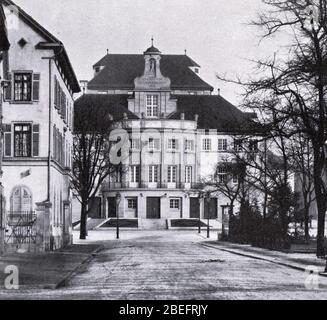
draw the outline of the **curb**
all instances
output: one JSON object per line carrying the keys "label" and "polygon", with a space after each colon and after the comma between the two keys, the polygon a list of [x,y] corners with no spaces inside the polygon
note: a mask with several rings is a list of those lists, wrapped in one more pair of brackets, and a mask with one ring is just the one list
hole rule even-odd
{"label": "curb", "polygon": [[[297,265],[289,263],[287,263],[271,259],[262,257],[255,255],[244,253],[230,249],[220,248],[216,246],[211,245],[202,243],[198,243],[199,245],[210,248],[230,253],[237,255],[254,259],[268,262],[276,264],[282,266],[305,272],[307,268]],[[322,272],[318,274],[321,276],[326,277],[327,277],[327,273]]]}
{"label": "curb", "polygon": [[76,267],[65,276],[56,284],[52,286],[50,287],[52,288],[43,288],[46,289],[53,289],[53,290],[61,288],[65,286],[74,276],[79,269],[84,265],[92,261],[96,254],[103,250],[105,246],[101,245],[99,247],[92,252],[90,253],[89,257],[88,257],[85,259]]}

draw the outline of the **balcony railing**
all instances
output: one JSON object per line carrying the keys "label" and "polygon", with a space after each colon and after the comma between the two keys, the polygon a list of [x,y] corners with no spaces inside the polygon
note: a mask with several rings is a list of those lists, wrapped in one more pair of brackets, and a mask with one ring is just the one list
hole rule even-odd
{"label": "balcony railing", "polygon": [[178,189],[185,190],[191,190],[196,188],[197,184],[198,183],[184,183],[186,182],[180,183],[170,183],[164,182],[152,183],[148,182],[134,183],[114,183],[110,182],[109,184],[103,186],[102,191],[105,191],[121,189],[169,189],[174,190]]}

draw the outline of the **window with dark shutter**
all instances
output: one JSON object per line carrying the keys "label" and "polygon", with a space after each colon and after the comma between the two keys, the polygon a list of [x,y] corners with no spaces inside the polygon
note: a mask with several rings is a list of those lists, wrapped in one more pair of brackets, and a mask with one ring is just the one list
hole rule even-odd
{"label": "window with dark shutter", "polygon": [[35,125],[33,125],[33,157],[38,157],[39,155],[39,138],[40,134],[39,125],[37,124]]}
{"label": "window with dark shutter", "polygon": [[6,79],[10,81],[7,84],[7,85],[4,90],[4,100],[7,101],[11,101],[12,99],[12,75],[10,72],[8,75],[8,79]]}
{"label": "window with dark shutter", "polygon": [[4,124],[4,156],[7,157],[11,157],[12,155],[12,138],[11,125],[9,124]]}
{"label": "window with dark shutter", "polygon": [[33,80],[32,89],[33,101],[39,101],[40,96],[39,91],[40,93],[40,73],[33,73]]}
{"label": "window with dark shutter", "polygon": [[57,95],[58,89],[58,85],[56,76],[54,76],[54,104],[55,108],[58,108],[58,93]]}
{"label": "window with dark shutter", "polygon": [[32,101],[32,73],[28,72],[24,72],[20,73],[14,73],[14,82],[13,80],[14,86],[14,100],[20,102]]}

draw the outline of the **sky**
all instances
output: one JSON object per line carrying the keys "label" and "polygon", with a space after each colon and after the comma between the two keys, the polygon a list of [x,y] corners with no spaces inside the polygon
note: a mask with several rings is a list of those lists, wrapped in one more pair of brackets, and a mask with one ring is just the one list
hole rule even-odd
{"label": "sky", "polygon": [[106,0],[15,0],[16,4],[20,6],[29,14],[64,43],[76,73],[79,80],[90,80],[93,75],[92,66],[105,55],[108,48],[110,53],[143,53],[151,44],[151,37],[154,36],[154,44],[165,54],[184,54],[185,48],[189,56],[201,66],[201,77],[217,89],[221,88],[221,95],[236,105],[241,104],[243,91],[241,87],[222,82],[217,79],[216,74],[233,78],[239,76],[244,79],[253,73],[253,64],[250,60],[272,55],[278,47],[280,40],[277,36],[275,40],[265,41],[260,43],[259,30],[255,27],[248,25],[262,8],[261,0]]}

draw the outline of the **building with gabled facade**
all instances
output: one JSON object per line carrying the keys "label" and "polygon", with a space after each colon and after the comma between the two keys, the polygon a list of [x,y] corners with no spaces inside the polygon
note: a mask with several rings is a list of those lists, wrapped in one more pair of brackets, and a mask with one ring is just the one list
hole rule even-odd
{"label": "building with gabled facade", "polygon": [[[8,38],[6,22],[6,18],[2,6],[0,6],[0,126],[2,129],[2,96],[3,88],[5,84],[2,77],[3,64],[3,60],[5,53],[9,49],[10,45]],[[0,254],[3,253],[4,249],[5,224],[5,214],[3,196],[3,187],[1,183],[0,188]],[[2,165],[3,145],[3,141],[2,130],[0,130],[0,178],[2,175]]]}
{"label": "building with gabled facade", "polygon": [[[206,219],[221,220],[228,206],[228,200],[223,197],[214,197],[209,201],[200,200],[195,189],[198,183],[215,169],[216,165],[229,153],[229,147],[233,148],[238,136],[253,129],[253,115],[242,112],[219,95],[213,94],[213,88],[200,77],[200,66],[187,55],[165,55],[152,45],[142,54],[137,55],[119,54],[108,54],[94,65],[94,77],[87,85],[85,92],[75,103],[75,112],[80,112],[85,105],[106,109],[114,121],[113,128],[120,128],[128,131],[130,143],[130,153],[128,161],[120,172],[113,174],[103,185],[98,200],[91,205],[90,216],[96,218],[113,218],[118,216],[122,218],[139,218],[141,227],[151,227],[152,223],[157,227],[165,228],[167,221],[174,219]],[[116,207],[116,193],[121,195],[121,200]]]}
{"label": "building with gabled facade", "polygon": [[[71,242],[72,238],[71,217],[71,193],[68,176],[72,163],[71,159],[73,120],[73,95],[81,90],[64,46],[61,42],[24,11],[9,0],[2,0],[1,4],[8,19],[16,21],[8,31],[8,38],[11,44],[10,50],[3,57],[4,66],[1,76],[7,83],[4,93],[3,102],[3,116],[4,142],[2,183],[5,187],[5,192],[7,220],[7,243],[17,249],[21,247],[35,248],[39,250],[53,250],[61,247]],[[18,225],[34,224],[33,228],[21,228],[22,235],[20,239],[16,238]]]}

